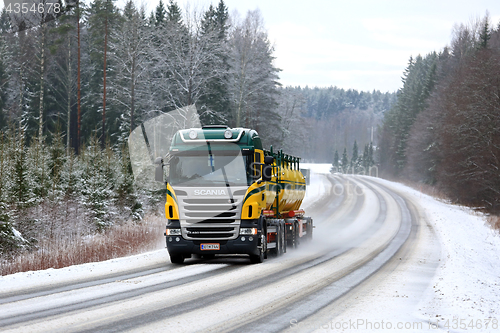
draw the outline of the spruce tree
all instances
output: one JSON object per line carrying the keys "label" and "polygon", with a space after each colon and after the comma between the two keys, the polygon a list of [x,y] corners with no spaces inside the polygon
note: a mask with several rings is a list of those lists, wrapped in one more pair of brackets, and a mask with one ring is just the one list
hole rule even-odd
{"label": "spruce tree", "polygon": [[332,165],[332,167],[331,171],[334,172],[339,172],[339,157],[338,152],[339,151],[335,150],[334,157]]}
{"label": "spruce tree", "polygon": [[369,166],[369,146],[370,145],[366,144],[363,151],[362,160],[363,174],[365,174],[365,176],[368,172]]}
{"label": "spruce tree", "polygon": [[0,132],[0,254],[8,253],[17,247],[17,242],[11,222],[10,210],[9,208],[7,199],[9,195],[8,191],[11,183],[9,175],[10,173],[10,165],[8,155],[8,144],[5,143],[4,133]]}
{"label": "spruce tree", "polygon": [[349,160],[347,155],[347,151],[345,147],[343,153],[340,168],[341,166],[341,172],[343,173],[347,173],[349,168]]}
{"label": "spruce tree", "polygon": [[169,4],[167,6],[167,12],[166,19],[167,23],[176,27],[178,27],[182,26],[183,22],[182,21],[182,12],[175,0],[169,0]]}
{"label": "spruce tree", "polygon": [[353,146],[352,156],[351,158],[349,172],[353,173],[353,174],[357,172],[359,168],[358,167],[359,160],[358,151],[359,150],[358,147],[357,142],[355,139]]}
{"label": "spruce tree", "polygon": [[479,48],[484,49],[488,47],[489,40],[491,39],[491,31],[489,27],[488,17],[485,17],[483,23],[482,21],[481,29],[479,37]]}
{"label": "spruce tree", "polygon": [[155,10],[154,15],[154,23],[156,27],[161,26],[165,23],[166,19],[166,10],[162,0],[160,0]]}
{"label": "spruce tree", "polygon": [[108,178],[106,162],[106,157],[96,136],[93,136],[84,152],[82,154],[82,160],[79,162],[84,164],[81,182],[82,203],[88,210],[90,214],[90,220],[97,231],[102,231],[109,227],[112,223],[110,219],[110,214],[111,198],[113,197]]}
{"label": "spruce tree", "polygon": [[125,213],[126,217],[130,217],[134,220],[141,220],[143,213],[143,205],[138,199],[134,186],[134,179],[127,145],[123,145],[121,150],[120,159],[120,165],[116,182],[116,192],[117,203],[121,210]]}

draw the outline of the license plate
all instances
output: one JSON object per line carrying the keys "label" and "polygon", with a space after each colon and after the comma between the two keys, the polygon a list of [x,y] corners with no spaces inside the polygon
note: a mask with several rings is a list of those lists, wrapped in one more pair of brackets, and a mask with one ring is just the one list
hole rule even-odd
{"label": "license plate", "polygon": [[218,243],[210,243],[208,244],[201,244],[200,246],[201,250],[220,250],[220,244]]}

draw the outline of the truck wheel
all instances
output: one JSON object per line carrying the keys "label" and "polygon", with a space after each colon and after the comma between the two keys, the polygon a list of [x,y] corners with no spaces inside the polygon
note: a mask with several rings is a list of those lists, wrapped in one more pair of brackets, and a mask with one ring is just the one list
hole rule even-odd
{"label": "truck wheel", "polygon": [[182,264],[184,261],[184,256],[182,255],[170,255],[170,259],[171,263],[176,264]]}
{"label": "truck wheel", "polygon": [[262,263],[266,257],[267,245],[267,234],[262,233],[261,235],[261,239],[260,243],[261,243],[260,251],[258,255],[250,255],[250,259],[251,263],[255,264],[258,263]]}

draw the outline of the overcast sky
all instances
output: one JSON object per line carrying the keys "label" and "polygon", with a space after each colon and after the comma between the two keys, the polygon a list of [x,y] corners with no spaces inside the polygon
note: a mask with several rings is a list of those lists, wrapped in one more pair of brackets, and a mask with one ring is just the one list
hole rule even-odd
{"label": "overcast sky", "polygon": [[[271,40],[275,46],[276,65],[283,70],[280,74],[282,85],[317,86],[336,86],[348,89],[394,91],[401,87],[401,75],[411,55],[426,54],[435,50],[439,51],[450,42],[454,23],[466,23],[477,17],[483,17],[488,9],[493,24],[497,26],[500,20],[500,0],[408,0],[351,0],[347,1],[327,0],[224,0],[230,12],[236,10],[243,16],[249,10],[260,9]],[[206,8],[212,3],[217,6],[218,0],[176,0],[183,9],[188,2],[191,7]],[[149,8],[153,9],[159,1],[147,1]]]}

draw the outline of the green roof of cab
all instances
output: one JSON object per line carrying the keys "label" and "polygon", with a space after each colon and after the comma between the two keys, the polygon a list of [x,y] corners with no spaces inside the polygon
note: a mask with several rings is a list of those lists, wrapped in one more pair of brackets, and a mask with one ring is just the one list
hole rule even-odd
{"label": "green roof of cab", "polygon": [[[221,140],[219,141],[211,141],[211,146],[216,149],[219,144],[223,148],[223,144],[232,143],[236,144],[242,149],[247,148],[252,150],[255,149],[263,149],[261,140],[258,134],[255,130],[246,128],[239,128],[208,127],[204,128],[196,128],[180,130],[173,136],[170,150],[177,149],[181,150],[186,149],[191,149],[193,148],[191,144],[200,143],[199,139],[208,140]],[[229,129],[232,133],[232,139],[224,139],[224,132]],[[197,139],[191,140],[188,134],[192,131],[196,131],[197,135]],[[231,142],[231,140],[237,139],[242,131],[243,132],[238,142]],[[182,135],[185,141],[181,140],[181,135]]]}

